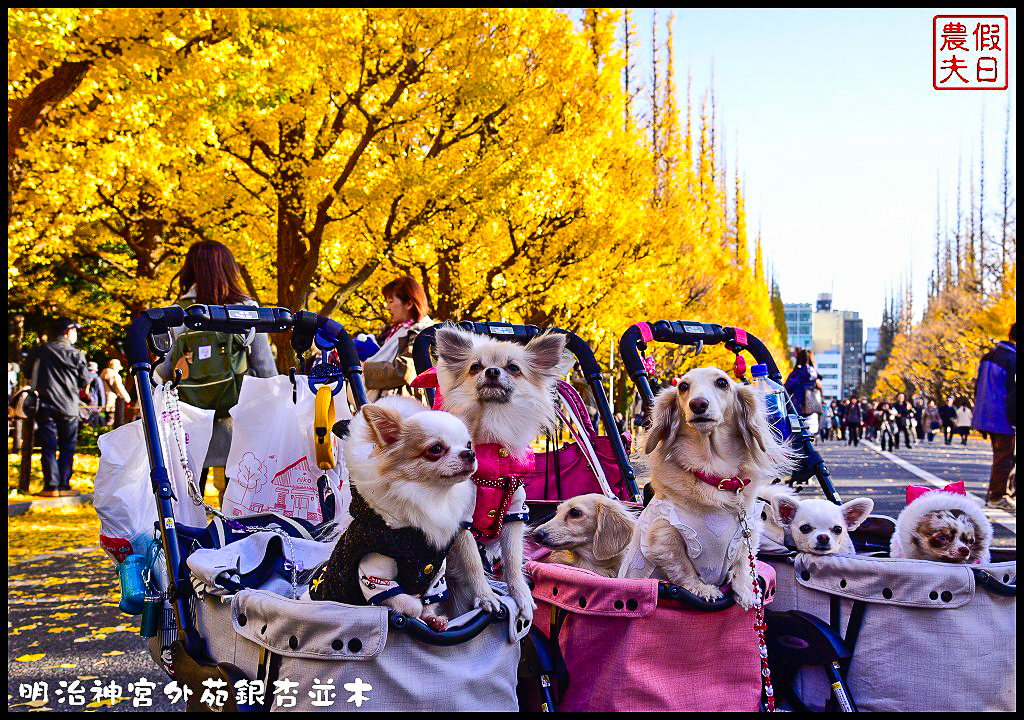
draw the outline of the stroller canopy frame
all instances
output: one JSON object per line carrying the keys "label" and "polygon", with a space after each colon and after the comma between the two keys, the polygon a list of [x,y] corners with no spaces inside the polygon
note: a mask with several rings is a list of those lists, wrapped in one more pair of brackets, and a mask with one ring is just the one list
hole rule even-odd
{"label": "stroller canopy frame", "polygon": [[[610,442],[613,453],[623,481],[630,494],[638,503],[641,499],[634,472],[614,421],[614,416],[603,387],[600,367],[590,346],[574,333],[555,327],[543,328],[533,325],[517,325],[500,322],[465,322],[457,323],[461,329],[500,340],[524,344],[544,331],[555,332],[566,336],[566,347],[577,359],[592,393],[601,418],[601,423]],[[418,373],[426,372],[433,367],[431,351],[434,346],[436,331],[443,324],[437,324],[420,332],[415,341],[413,351],[415,365]],[[434,395],[433,390],[427,390],[429,401],[433,403]]]}
{"label": "stroller canopy frame", "polygon": [[181,571],[183,558],[172,506],[173,492],[159,439],[158,424],[153,398],[153,366],[150,354],[156,356],[156,365],[170,352],[172,345],[169,330],[176,327],[229,333],[270,332],[278,333],[292,331],[291,343],[300,361],[315,343],[322,350],[337,350],[341,359],[343,376],[350,387],[357,408],[366,403],[366,397],[361,375],[362,371],[352,339],[340,323],[310,312],[292,312],[285,308],[238,305],[219,306],[196,304],[186,308],[176,306],[146,310],[131,323],[127,333],[126,352],[131,372],[135,378],[150,464],[152,489],[157,503],[159,529],[168,573],[168,597],[173,603],[179,642],[191,658],[204,659],[210,657],[205,642],[195,629],[193,612],[188,600],[192,592],[191,584]]}
{"label": "stroller canopy frame", "polygon": [[[654,400],[654,395],[641,355],[651,341],[669,343],[681,346],[694,346],[698,352],[706,345],[722,344],[737,355],[746,349],[758,362],[767,366],[769,378],[781,385],[783,381],[776,362],[762,341],[753,335],[738,328],[688,321],[657,321],[648,323],[639,321],[624,332],[620,340],[620,354],[627,371],[641,395],[645,423],[649,417]],[[812,476],[816,478],[827,498],[835,504],[843,503],[831,480],[829,471],[820,455],[813,446],[810,435],[802,422],[792,435],[793,448],[797,451],[800,465],[792,474],[793,482],[804,482]],[[791,416],[798,415],[792,400],[786,392],[787,414]]]}

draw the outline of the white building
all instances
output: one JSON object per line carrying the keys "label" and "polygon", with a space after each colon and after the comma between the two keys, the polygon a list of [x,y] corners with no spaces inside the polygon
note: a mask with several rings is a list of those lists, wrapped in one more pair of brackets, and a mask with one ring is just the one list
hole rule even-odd
{"label": "white building", "polygon": [[837,399],[841,397],[842,359],[840,347],[836,346],[826,351],[815,353],[817,371],[822,383],[822,395],[825,400]]}

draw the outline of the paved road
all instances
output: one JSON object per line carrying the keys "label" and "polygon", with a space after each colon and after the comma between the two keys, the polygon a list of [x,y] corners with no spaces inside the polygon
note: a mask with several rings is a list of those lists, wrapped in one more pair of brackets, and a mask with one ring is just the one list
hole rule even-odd
{"label": "paved road", "polygon": [[[36,558],[13,564],[9,569],[8,703],[13,710],[30,709],[20,696],[19,685],[41,681],[49,683],[50,695],[47,707],[56,710],[70,709],[56,694],[60,681],[71,682],[78,679],[86,692],[86,703],[93,702],[91,690],[97,679],[108,685],[114,680],[128,697],[127,685],[143,677],[158,684],[152,707],[163,709],[174,708],[161,691],[167,680],[156,668],[137,633],[138,619],[122,615],[117,609],[117,580],[109,560],[93,547]],[[977,438],[966,446],[922,445],[895,453],[903,466],[865,445],[854,448],[838,442],[823,443],[818,446],[832,473],[837,489],[846,498],[869,494],[875,501],[877,512],[895,517],[903,507],[906,484],[928,484],[921,474],[940,484],[963,479],[972,493],[984,496],[992,454],[987,445]],[[1015,545],[1015,519],[1003,512],[996,527],[996,544]],[[45,658],[36,662],[18,662],[14,659],[44,652]],[[131,699],[114,705],[114,710],[133,710]]]}
{"label": "paved road", "polygon": [[[870,496],[875,501],[875,512],[895,518],[905,505],[905,489],[908,484],[925,486],[963,481],[971,494],[983,499],[988,486],[992,455],[990,445],[979,438],[972,438],[965,447],[957,439],[953,445],[945,446],[940,439],[935,443],[920,443],[910,449],[902,448],[892,454],[882,453],[874,443],[861,443],[857,448],[838,441],[818,443],[817,447],[830,470],[837,490],[845,500],[862,495]],[[986,513],[993,522],[995,531],[994,545],[1015,546],[1015,517],[1007,513],[985,509]]]}

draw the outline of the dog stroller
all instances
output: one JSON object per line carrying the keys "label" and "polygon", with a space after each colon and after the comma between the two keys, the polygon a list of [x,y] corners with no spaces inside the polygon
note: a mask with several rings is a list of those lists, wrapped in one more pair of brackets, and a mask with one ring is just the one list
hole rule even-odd
{"label": "dog stroller", "polygon": [[[757,710],[761,699],[761,668],[755,631],[729,594],[717,602],[703,601],[681,588],[655,580],[625,580],[604,577],[573,567],[529,561],[526,568],[536,601],[535,624],[524,647],[524,673],[539,676],[541,691],[535,695],[521,685],[521,708],[572,711],[679,710]],[[607,435],[598,437],[578,393],[565,383],[559,384],[560,414],[576,443],[537,455],[534,474],[526,482],[531,519],[535,524],[550,517],[559,501],[592,491],[623,500],[639,511],[640,496],[627,454],[630,438],[618,430],[603,387],[600,368],[590,347],[573,333],[551,328],[567,335],[567,347],[578,361]],[[460,323],[463,329],[522,344],[542,331],[537,327],[496,323]],[[418,372],[430,370],[435,329],[421,332],[413,349]],[[772,568],[759,564],[762,585],[769,597],[773,592]],[[621,683],[623,668],[637,668],[629,683]],[[685,646],[693,652],[681,663],[679,649]]]}
{"label": "dog stroller", "polygon": [[516,709],[516,672],[519,661],[519,638],[528,630],[515,622],[516,606],[507,597],[500,612],[468,611],[453,619],[445,632],[436,632],[419,620],[395,614],[382,607],[363,607],[302,599],[309,568],[330,555],[330,544],[315,542],[319,529],[306,522],[274,515],[217,518],[209,528],[191,528],[174,521],[173,490],[160,441],[152,385],[152,353],[158,361],[170,351],[168,328],[179,327],[225,332],[292,332],[292,345],[300,358],[315,344],[320,351],[338,350],[343,366],[325,369],[347,384],[357,407],[365,403],[360,366],[352,341],[340,324],[312,313],[275,308],[195,305],[148,310],[135,320],[128,331],[127,352],[136,380],[159,520],[156,529],[167,578],[162,587],[156,578],[145,588],[146,602],[164,612],[143,610],[143,627],[153,626],[151,648],[166,671],[190,691],[189,708],[264,710],[291,709],[337,709],[408,710]]}
{"label": "dog stroller", "polygon": [[[799,555],[791,549],[760,553],[759,559],[775,570],[777,590],[771,610],[766,611],[769,658],[775,683],[781,696],[796,710],[1014,710],[1015,702],[1015,550],[994,550],[991,565],[971,567],[887,558],[894,520],[874,514],[850,535],[858,552],[856,557]],[[781,383],[779,370],[762,342],[738,329],[688,322],[659,322],[651,324],[639,323],[625,332],[620,345],[624,361],[648,410],[654,398],[639,351],[653,340],[697,347],[720,342],[738,355],[745,349],[768,368],[769,377]],[[829,501],[840,503],[826,467],[787,399],[800,465],[791,479],[797,483],[816,477]],[[954,660],[955,649],[977,648],[980,634],[987,652],[971,652],[969,663]]]}

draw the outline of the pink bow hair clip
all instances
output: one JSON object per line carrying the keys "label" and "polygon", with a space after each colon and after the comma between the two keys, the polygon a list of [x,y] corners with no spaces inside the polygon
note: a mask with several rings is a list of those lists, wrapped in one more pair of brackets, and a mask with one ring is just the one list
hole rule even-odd
{"label": "pink bow hair clip", "polygon": [[942,492],[964,496],[967,495],[963,481],[960,481],[948,484],[943,488],[939,489],[929,487],[915,486],[911,485],[906,487],[906,501],[908,505],[921,496],[931,492]]}

